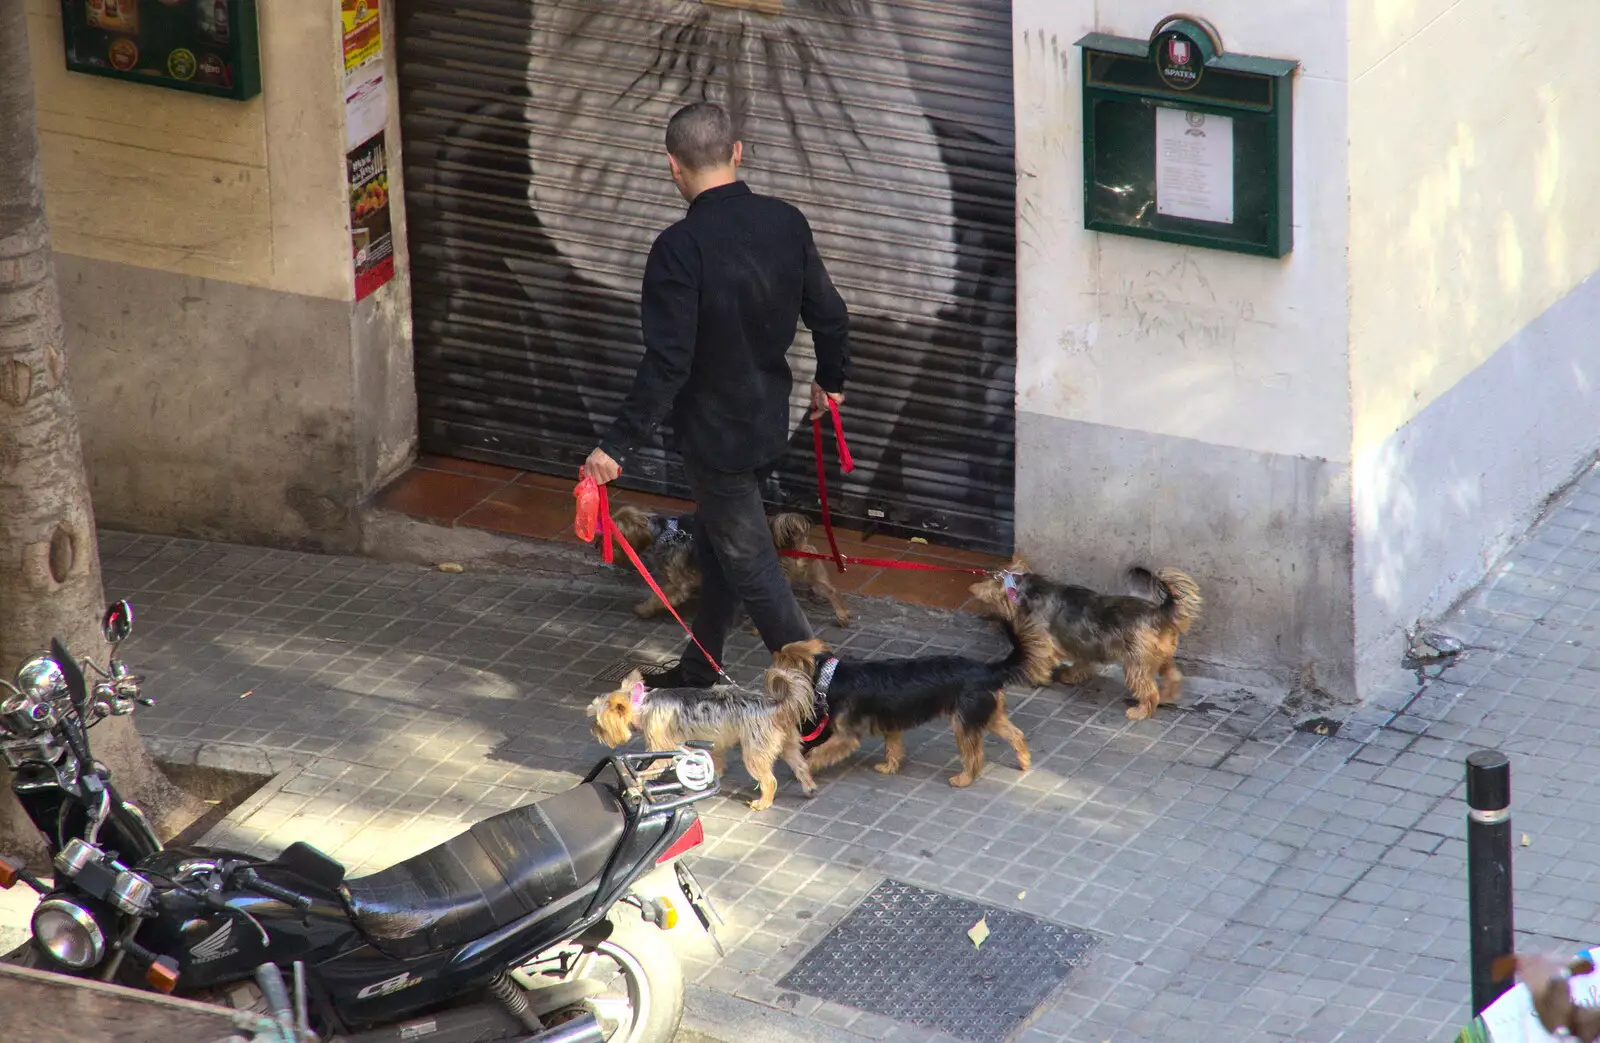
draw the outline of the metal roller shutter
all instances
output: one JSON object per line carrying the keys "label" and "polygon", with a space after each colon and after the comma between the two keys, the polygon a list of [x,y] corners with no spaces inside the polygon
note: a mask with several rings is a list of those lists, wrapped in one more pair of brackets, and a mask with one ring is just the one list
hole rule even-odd
{"label": "metal roller shutter", "polygon": [[[620,405],[640,355],[636,294],[649,244],[684,208],[666,173],[661,141],[667,117],[681,105],[708,96],[731,109],[746,144],[745,178],[755,189],[788,199],[806,211],[833,277],[851,307],[856,361],[845,420],[859,468],[830,488],[842,521],[999,551],[1011,549],[1014,438],[1015,258],[1010,3],[997,0],[399,0],[400,80],[419,401],[425,450],[571,475]],[[803,330],[795,351],[794,442],[775,497],[815,504],[803,387],[815,365]],[[658,452],[623,476],[625,486],[685,496],[675,457]]]}

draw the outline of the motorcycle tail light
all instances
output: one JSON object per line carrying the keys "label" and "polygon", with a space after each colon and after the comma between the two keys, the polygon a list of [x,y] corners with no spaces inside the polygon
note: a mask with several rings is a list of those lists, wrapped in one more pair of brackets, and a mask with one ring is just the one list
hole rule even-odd
{"label": "motorcycle tail light", "polygon": [[697,817],[691,825],[655,862],[659,865],[671,861],[704,842],[704,830],[702,821]]}
{"label": "motorcycle tail light", "polygon": [[40,903],[32,917],[33,936],[37,944],[55,961],[69,968],[80,970],[94,966],[100,962],[105,952],[105,936],[92,914],[76,903],[63,898],[51,898]]}

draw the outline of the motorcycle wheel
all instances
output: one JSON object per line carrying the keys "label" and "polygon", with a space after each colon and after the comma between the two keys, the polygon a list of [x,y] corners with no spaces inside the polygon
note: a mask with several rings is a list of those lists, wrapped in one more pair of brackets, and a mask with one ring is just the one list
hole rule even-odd
{"label": "motorcycle wheel", "polygon": [[[611,914],[613,929],[608,939],[591,946],[584,946],[564,978],[569,981],[587,978],[602,982],[606,990],[575,1007],[549,1015],[545,1022],[550,1028],[583,1013],[593,1013],[600,1022],[608,1043],[671,1043],[679,1028],[684,1008],[684,984],[680,959],[663,931],[642,922],[637,916],[620,908]],[[540,973],[540,960],[521,969],[536,978]]]}

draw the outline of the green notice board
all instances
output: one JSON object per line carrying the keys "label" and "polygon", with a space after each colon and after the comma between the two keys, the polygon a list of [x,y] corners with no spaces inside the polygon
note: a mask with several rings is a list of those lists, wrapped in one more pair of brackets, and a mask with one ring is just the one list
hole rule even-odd
{"label": "green notice board", "polygon": [[1210,28],[1176,15],[1162,21],[1147,41],[1092,33],[1077,42],[1083,51],[1083,102],[1085,226],[1092,230],[1280,258],[1292,250],[1292,78],[1297,62],[1224,53]]}
{"label": "green notice board", "polygon": [[261,89],[255,0],[60,0],[63,19],[67,69],[171,89],[241,100],[253,98]]}

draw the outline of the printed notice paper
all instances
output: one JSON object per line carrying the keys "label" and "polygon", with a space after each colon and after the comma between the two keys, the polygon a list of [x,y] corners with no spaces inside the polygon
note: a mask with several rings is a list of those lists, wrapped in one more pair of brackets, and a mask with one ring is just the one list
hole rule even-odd
{"label": "printed notice paper", "polygon": [[1156,182],[1157,212],[1162,215],[1231,225],[1234,220],[1233,119],[1226,117],[1164,107],[1156,107]]}

